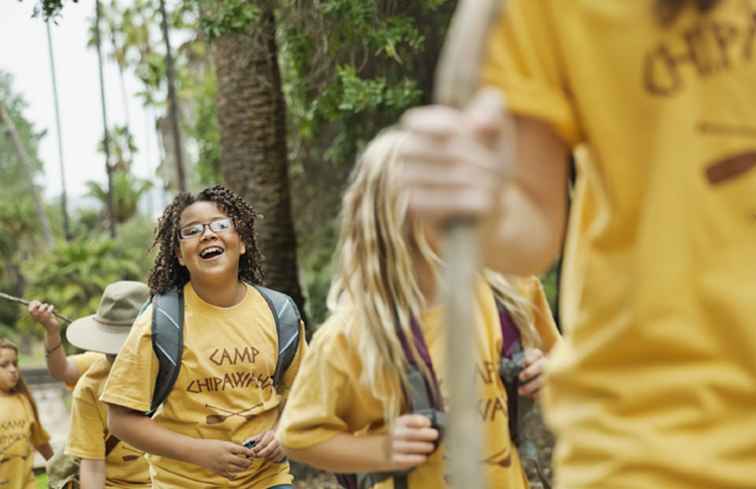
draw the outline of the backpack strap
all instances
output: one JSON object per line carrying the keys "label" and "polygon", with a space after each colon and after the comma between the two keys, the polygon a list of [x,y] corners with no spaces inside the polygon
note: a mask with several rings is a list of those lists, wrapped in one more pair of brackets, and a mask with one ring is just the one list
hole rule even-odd
{"label": "backpack strap", "polygon": [[275,321],[278,343],[278,348],[276,366],[273,378],[274,385],[277,389],[281,384],[286,371],[297,354],[300,337],[300,330],[301,316],[295,303],[291,297],[286,294],[254,284],[255,289],[262,295],[269,307]]}
{"label": "backpack strap", "polygon": [[501,354],[499,372],[507,393],[508,422],[510,435],[515,445],[519,446],[518,412],[519,386],[519,374],[521,370],[523,351],[521,344],[521,336],[505,306],[496,300],[502,336],[502,350]]}
{"label": "backpack strap", "polygon": [[120,439],[114,435],[111,434],[106,438],[105,443],[105,457],[107,458],[108,455],[113,451],[120,441]]}
{"label": "backpack strap", "polygon": [[524,364],[524,349],[522,344],[521,335],[506,307],[496,300],[502,334],[502,347],[501,360],[499,372],[507,393],[508,424],[511,438],[518,450],[524,464],[525,458],[532,460],[536,470],[536,474],[544,489],[551,489],[551,486],[541,466],[535,443],[531,440],[521,438],[519,430],[520,418],[533,404],[526,398],[521,399],[518,392],[520,385],[519,375]]}
{"label": "backpack strap", "polygon": [[159,361],[159,368],[152,399],[151,407],[148,416],[153,416],[159,407],[166,399],[170,393],[177,379],[179,373],[183,348],[183,334],[184,304],[183,293],[176,289],[171,289],[163,294],[155,295],[152,299],[153,310],[151,327],[152,331],[152,340],[153,350]]}
{"label": "backpack strap", "polygon": [[[407,361],[407,367],[406,371],[407,383],[405,395],[410,413],[423,415],[431,419],[431,426],[439,431],[439,436],[436,442],[436,447],[440,443],[447,424],[447,416],[444,412],[436,375],[431,360],[429,351],[423,335],[418,323],[413,319],[410,325],[412,340],[420,358],[425,365],[432,379],[427,379],[420,369],[415,363],[411,355],[408,340],[401,328],[397,327],[396,331]],[[393,479],[393,489],[408,489],[408,477],[411,470],[400,472],[385,472],[346,474],[337,474],[337,480],[344,489],[370,489],[376,485],[388,479]]]}

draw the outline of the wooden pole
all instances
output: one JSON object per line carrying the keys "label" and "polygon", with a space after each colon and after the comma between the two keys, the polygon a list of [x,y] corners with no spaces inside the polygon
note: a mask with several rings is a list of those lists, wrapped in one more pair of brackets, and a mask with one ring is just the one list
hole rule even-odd
{"label": "wooden pole", "polygon": [[47,248],[51,248],[53,244],[53,239],[48,219],[44,209],[44,201],[42,197],[38,192],[33,180],[34,176],[30,158],[20,139],[14,122],[10,114],[3,101],[0,101],[0,123],[5,123],[9,137],[14,146],[22,168],[26,175],[30,191],[33,197],[35,208],[35,212],[42,228],[44,243]]}
{"label": "wooden pole", "polygon": [[[449,384],[448,434],[445,443],[451,489],[482,489],[487,486],[482,465],[482,421],[477,407],[480,394],[474,367],[479,360],[474,307],[475,302],[476,276],[480,268],[479,245],[474,222],[456,221],[448,224],[444,250],[445,274],[442,280],[446,310],[445,324],[447,351],[447,377]],[[499,1],[495,0],[461,0],[457,7],[437,70],[435,99],[437,103],[463,108],[471,101],[479,88],[482,59],[489,24],[495,16]]]}

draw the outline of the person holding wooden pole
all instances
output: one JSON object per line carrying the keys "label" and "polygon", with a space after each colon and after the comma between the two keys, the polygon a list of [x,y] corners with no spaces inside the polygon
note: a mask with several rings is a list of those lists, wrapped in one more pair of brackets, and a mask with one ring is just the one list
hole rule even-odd
{"label": "person holding wooden pole", "polygon": [[60,320],[64,319],[56,313],[55,308],[52,304],[40,302],[39,300],[33,300],[29,302],[23,301],[27,305],[27,309],[31,317],[45,328],[45,358],[48,371],[53,378],[65,383],[69,389],[73,389],[80,377],[97,361],[106,359],[103,354],[90,351],[78,354],[67,355],[64,348]]}
{"label": "person holding wooden pole", "polygon": [[[459,358],[448,357],[443,320],[447,309],[440,299],[440,269],[444,266],[438,254],[439,235],[418,223],[407,211],[407,201],[398,179],[406,162],[399,157],[404,138],[400,131],[390,129],[375,137],[359,160],[343,200],[340,241],[335,278],[329,294],[330,317],[316,333],[290,393],[276,435],[288,457],[337,474],[345,488],[402,489],[461,487],[469,481],[456,479],[446,464],[449,443],[446,419],[450,391],[447,365],[462,369]],[[544,353],[552,350],[559,337],[538,279],[516,279],[477,273],[470,294],[473,298],[471,323],[456,325],[467,334],[475,347],[471,370],[476,421],[484,427],[481,456],[462,455],[490,488],[521,489],[528,487],[518,453],[509,436],[508,393],[499,374],[499,363],[506,345],[504,320],[514,335],[520,335],[527,348],[520,395],[536,396],[540,388]],[[463,284],[452,284],[452,289],[462,294]]]}
{"label": "person holding wooden pole", "polygon": [[509,0],[489,41],[482,77],[487,87],[468,109],[435,106],[411,110],[402,120],[409,138],[400,155],[411,162],[401,178],[411,193],[410,211],[427,226],[462,217],[481,221],[483,262],[505,273],[527,274],[545,271],[560,253],[565,226],[568,155],[578,147],[583,151],[567,236],[562,305],[567,338],[549,365],[545,402],[548,418],[557,433],[556,487],[574,489],[639,488],[752,488],[756,475],[756,334],[752,325],[756,312],[756,80],[756,4],[749,0],[590,0],[579,2],[548,0]]}

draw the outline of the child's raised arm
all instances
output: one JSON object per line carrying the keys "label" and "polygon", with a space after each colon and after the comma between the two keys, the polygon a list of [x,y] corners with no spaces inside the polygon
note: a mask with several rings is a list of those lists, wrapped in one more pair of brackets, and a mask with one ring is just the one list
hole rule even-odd
{"label": "child's raised arm", "polygon": [[53,378],[69,385],[74,385],[78,380],[82,373],[71,359],[67,358],[63,346],[63,342],[60,332],[60,324],[54,314],[54,306],[34,300],[28,305],[28,311],[33,319],[44,326],[46,331],[45,339],[46,359],[48,371]]}

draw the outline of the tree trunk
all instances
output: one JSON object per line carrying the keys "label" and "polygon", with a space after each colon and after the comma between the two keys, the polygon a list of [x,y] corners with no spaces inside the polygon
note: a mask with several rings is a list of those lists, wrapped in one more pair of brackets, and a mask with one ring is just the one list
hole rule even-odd
{"label": "tree trunk", "polygon": [[98,61],[98,69],[100,88],[101,112],[103,123],[104,137],[103,144],[105,155],[105,161],[107,181],[107,210],[109,222],[109,229],[111,238],[116,238],[116,221],[114,213],[113,190],[113,170],[110,159],[110,138],[108,125],[106,101],[104,76],[103,71],[103,58],[102,53],[100,24],[102,13],[102,9],[100,0],[96,0],[96,21],[95,28],[96,46]]}
{"label": "tree trunk", "polygon": [[52,83],[55,115],[57,142],[62,192],[61,195],[61,209],[63,221],[63,230],[66,241],[70,241],[72,237],[70,229],[67,207],[67,190],[65,176],[65,169],[63,152],[62,133],[62,128],[60,120],[60,113],[56,71],[50,24],[50,21],[46,21],[46,28],[50,69]]}
{"label": "tree trunk", "polygon": [[257,1],[261,11],[260,18],[250,24],[244,33],[229,33],[218,38],[213,44],[213,55],[218,81],[218,113],[220,132],[220,162],[223,178],[228,186],[247,200],[262,217],[257,224],[257,237],[260,250],[265,258],[263,265],[266,285],[290,294],[304,314],[304,300],[299,283],[297,260],[297,243],[291,214],[286,133],[286,109],[282,88],[275,34],[276,24],[272,7],[266,2]]}
{"label": "tree trunk", "polygon": [[168,94],[169,112],[175,156],[177,180],[177,187],[180,192],[187,192],[187,186],[184,166],[183,161],[183,151],[179,121],[178,101],[175,86],[176,86],[174,61],[170,41],[168,26],[168,15],[166,11],[165,0],[160,0],[159,4],[161,19],[161,29],[166,50],[165,59]]}

